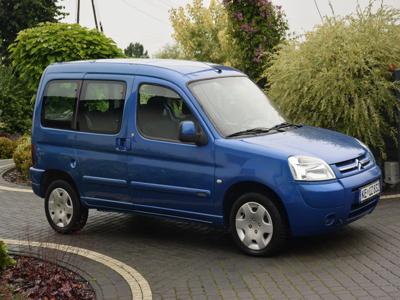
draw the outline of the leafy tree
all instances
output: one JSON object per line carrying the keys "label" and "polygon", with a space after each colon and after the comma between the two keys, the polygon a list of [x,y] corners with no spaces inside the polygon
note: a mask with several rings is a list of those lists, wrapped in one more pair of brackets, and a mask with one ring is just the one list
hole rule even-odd
{"label": "leafy tree", "polygon": [[17,74],[26,85],[32,96],[35,92],[41,75],[44,70],[49,64],[57,62],[64,62],[76,60],[107,58],[119,57],[123,56],[122,51],[115,45],[114,41],[104,35],[96,30],[90,30],[76,24],[54,23],[43,23],[36,27],[24,30],[19,33],[15,42],[9,47],[11,63]]}
{"label": "leafy tree", "polygon": [[226,13],[223,6],[214,0],[211,0],[208,8],[203,6],[203,0],[193,0],[193,3],[177,9],[171,9],[170,18],[174,31],[173,35],[178,47],[182,52],[182,56],[187,59],[202,61],[208,61],[218,63],[224,63],[228,60],[229,54],[229,44],[226,37],[227,19]]}
{"label": "leafy tree", "polygon": [[0,66],[0,131],[3,131],[11,133],[23,133],[28,131],[31,126],[31,119],[33,107],[26,89],[20,82],[13,73],[10,67]]}
{"label": "leafy tree", "polygon": [[247,1],[237,0],[224,0],[223,2],[228,13],[229,19],[229,32],[233,42],[232,55],[234,55],[233,65],[246,73],[254,80],[259,80],[268,63],[270,58],[270,54],[274,52],[275,47],[284,40],[288,29],[288,24],[285,15],[280,6],[274,6],[270,0],[251,0]]}
{"label": "leafy tree", "polygon": [[137,43],[130,43],[124,50],[124,52],[127,57],[140,58],[149,58],[148,51],[146,50],[145,52],[144,47],[141,43],[135,42]]}
{"label": "leafy tree", "polygon": [[303,40],[294,40],[283,45],[273,60],[273,65],[265,71],[271,84],[269,94],[288,117],[293,121],[337,130],[356,137],[370,146],[381,158],[385,158],[385,138],[394,144],[394,129],[392,125],[398,105],[392,89],[400,88],[390,81],[391,73],[387,67],[391,64],[400,65],[400,43],[395,41],[400,41],[400,10],[383,7],[374,12],[371,1],[369,6],[363,10],[359,7],[356,14],[344,17],[328,18],[323,24],[307,34]]}
{"label": "leafy tree", "polygon": [[154,57],[164,59],[184,59],[184,57],[182,51],[178,45],[176,44],[166,44],[161,50],[156,53],[155,53]]}
{"label": "leafy tree", "polygon": [[7,48],[15,39],[19,31],[36,25],[41,22],[56,22],[66,14],[61,12],[63,7],[57,4],[58,0],[0,0],[0,56],[7,57]]}

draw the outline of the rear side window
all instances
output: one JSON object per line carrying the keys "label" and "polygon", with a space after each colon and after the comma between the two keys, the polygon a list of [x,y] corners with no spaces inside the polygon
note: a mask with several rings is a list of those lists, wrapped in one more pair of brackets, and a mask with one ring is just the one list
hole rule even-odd
{"label": "rear side window", "polygon": [[81,81],[76,81],[58,80],[49,82],[46,88],[43,100],[42,115],[42,125],[48,127],[63,129],[72,129],[73,127],[75,109],[76,101],[78,97]]}
{"label": "rear side window", "polygon": [[120,131],[123,114],[125,94],[126,94],[126,86],[124,82],[112,81],[95,81],[89,80],[84,82],[81,95],[78,106],[77,125],[77,130],[87,132],[110,134],[114,134]]}

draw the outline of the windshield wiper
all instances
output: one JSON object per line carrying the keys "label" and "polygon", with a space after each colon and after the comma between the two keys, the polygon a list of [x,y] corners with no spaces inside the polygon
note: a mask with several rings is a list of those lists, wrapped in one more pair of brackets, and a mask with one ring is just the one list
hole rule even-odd
{"label": "windshield wiper", "polygon": [[295,124],[287,122],[283,122],[283,123],[278,124],[268,129],[271,130],[275,130],[279,131],[284,128],[289,127],[294,127],[299,128],[303,126],[299,124]]}
{"label": "windshield wiper", "polygon": [[234,137],[251,134],[267,133],[274,130],[278,131],[282,131],[283,128],[288,127],[294,127],[298,128],[302,126],[303,125],[298,124],[294,124],[286,122],[284,122],[276,125],[270,128],[260,127],[244,130],[227,135],[228,139],[230,137]]}
{"label": "windshield wiper", "polygon": [[233,133],[234,134],[227,135],[227,137],[234,137],[243,135],[252,134],[262,133],[269,132],[270,130],[269,128],[261,127],[256,127],[258,128],[254,128]]}

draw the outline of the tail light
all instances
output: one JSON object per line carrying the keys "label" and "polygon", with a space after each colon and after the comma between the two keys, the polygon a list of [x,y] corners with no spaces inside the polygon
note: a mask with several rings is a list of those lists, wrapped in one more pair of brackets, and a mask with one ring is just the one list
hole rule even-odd
{"label": "tail light", "polygon": [[36,164],[36,146],[33,144],[31,144],[31,154],[32,162],[32,166],[35,166]]}

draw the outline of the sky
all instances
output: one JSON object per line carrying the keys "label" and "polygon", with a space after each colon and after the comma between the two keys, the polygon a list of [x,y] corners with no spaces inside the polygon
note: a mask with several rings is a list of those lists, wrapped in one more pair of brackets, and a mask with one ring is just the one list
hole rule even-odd
{"label": "sky", "polygon": [[[172,28],[169,21],[169,10],[192,2],[192,0],[95,0],[96,10],[99,19],[103,25],[104,33],[115,41],[120,48],[124,48],[131,42],[141,42],[150,54],[154,54],[164,46],[169,43],[173,43],[172,35]],[[316,25],[320,23],[321,19],[315,5],[314,0],[271,0],[274,4],[282,6],[286,14],[289,23],[290,31],[300,34],[310,30]],[[366,6],[370,0],[331,0],[336,15],[346,15],[355,11],[358,1],[361,6]],[[95,28],[91,4],[91,0],[81,0],[81,5],[80,24],[90,28]],[[62,21],[70,23],[76,23],[76,16],[77,0],[60,0],[59,3],[65,7],[65,12],[70,14]],[[331,14],[331,10],[329,6],[329,0],[315,0],[323,17]],[[383,0],[385,5],[395,7],[400,9],[400,0]],[[203,0],[205,5],[209,5],[209,0]]]}

